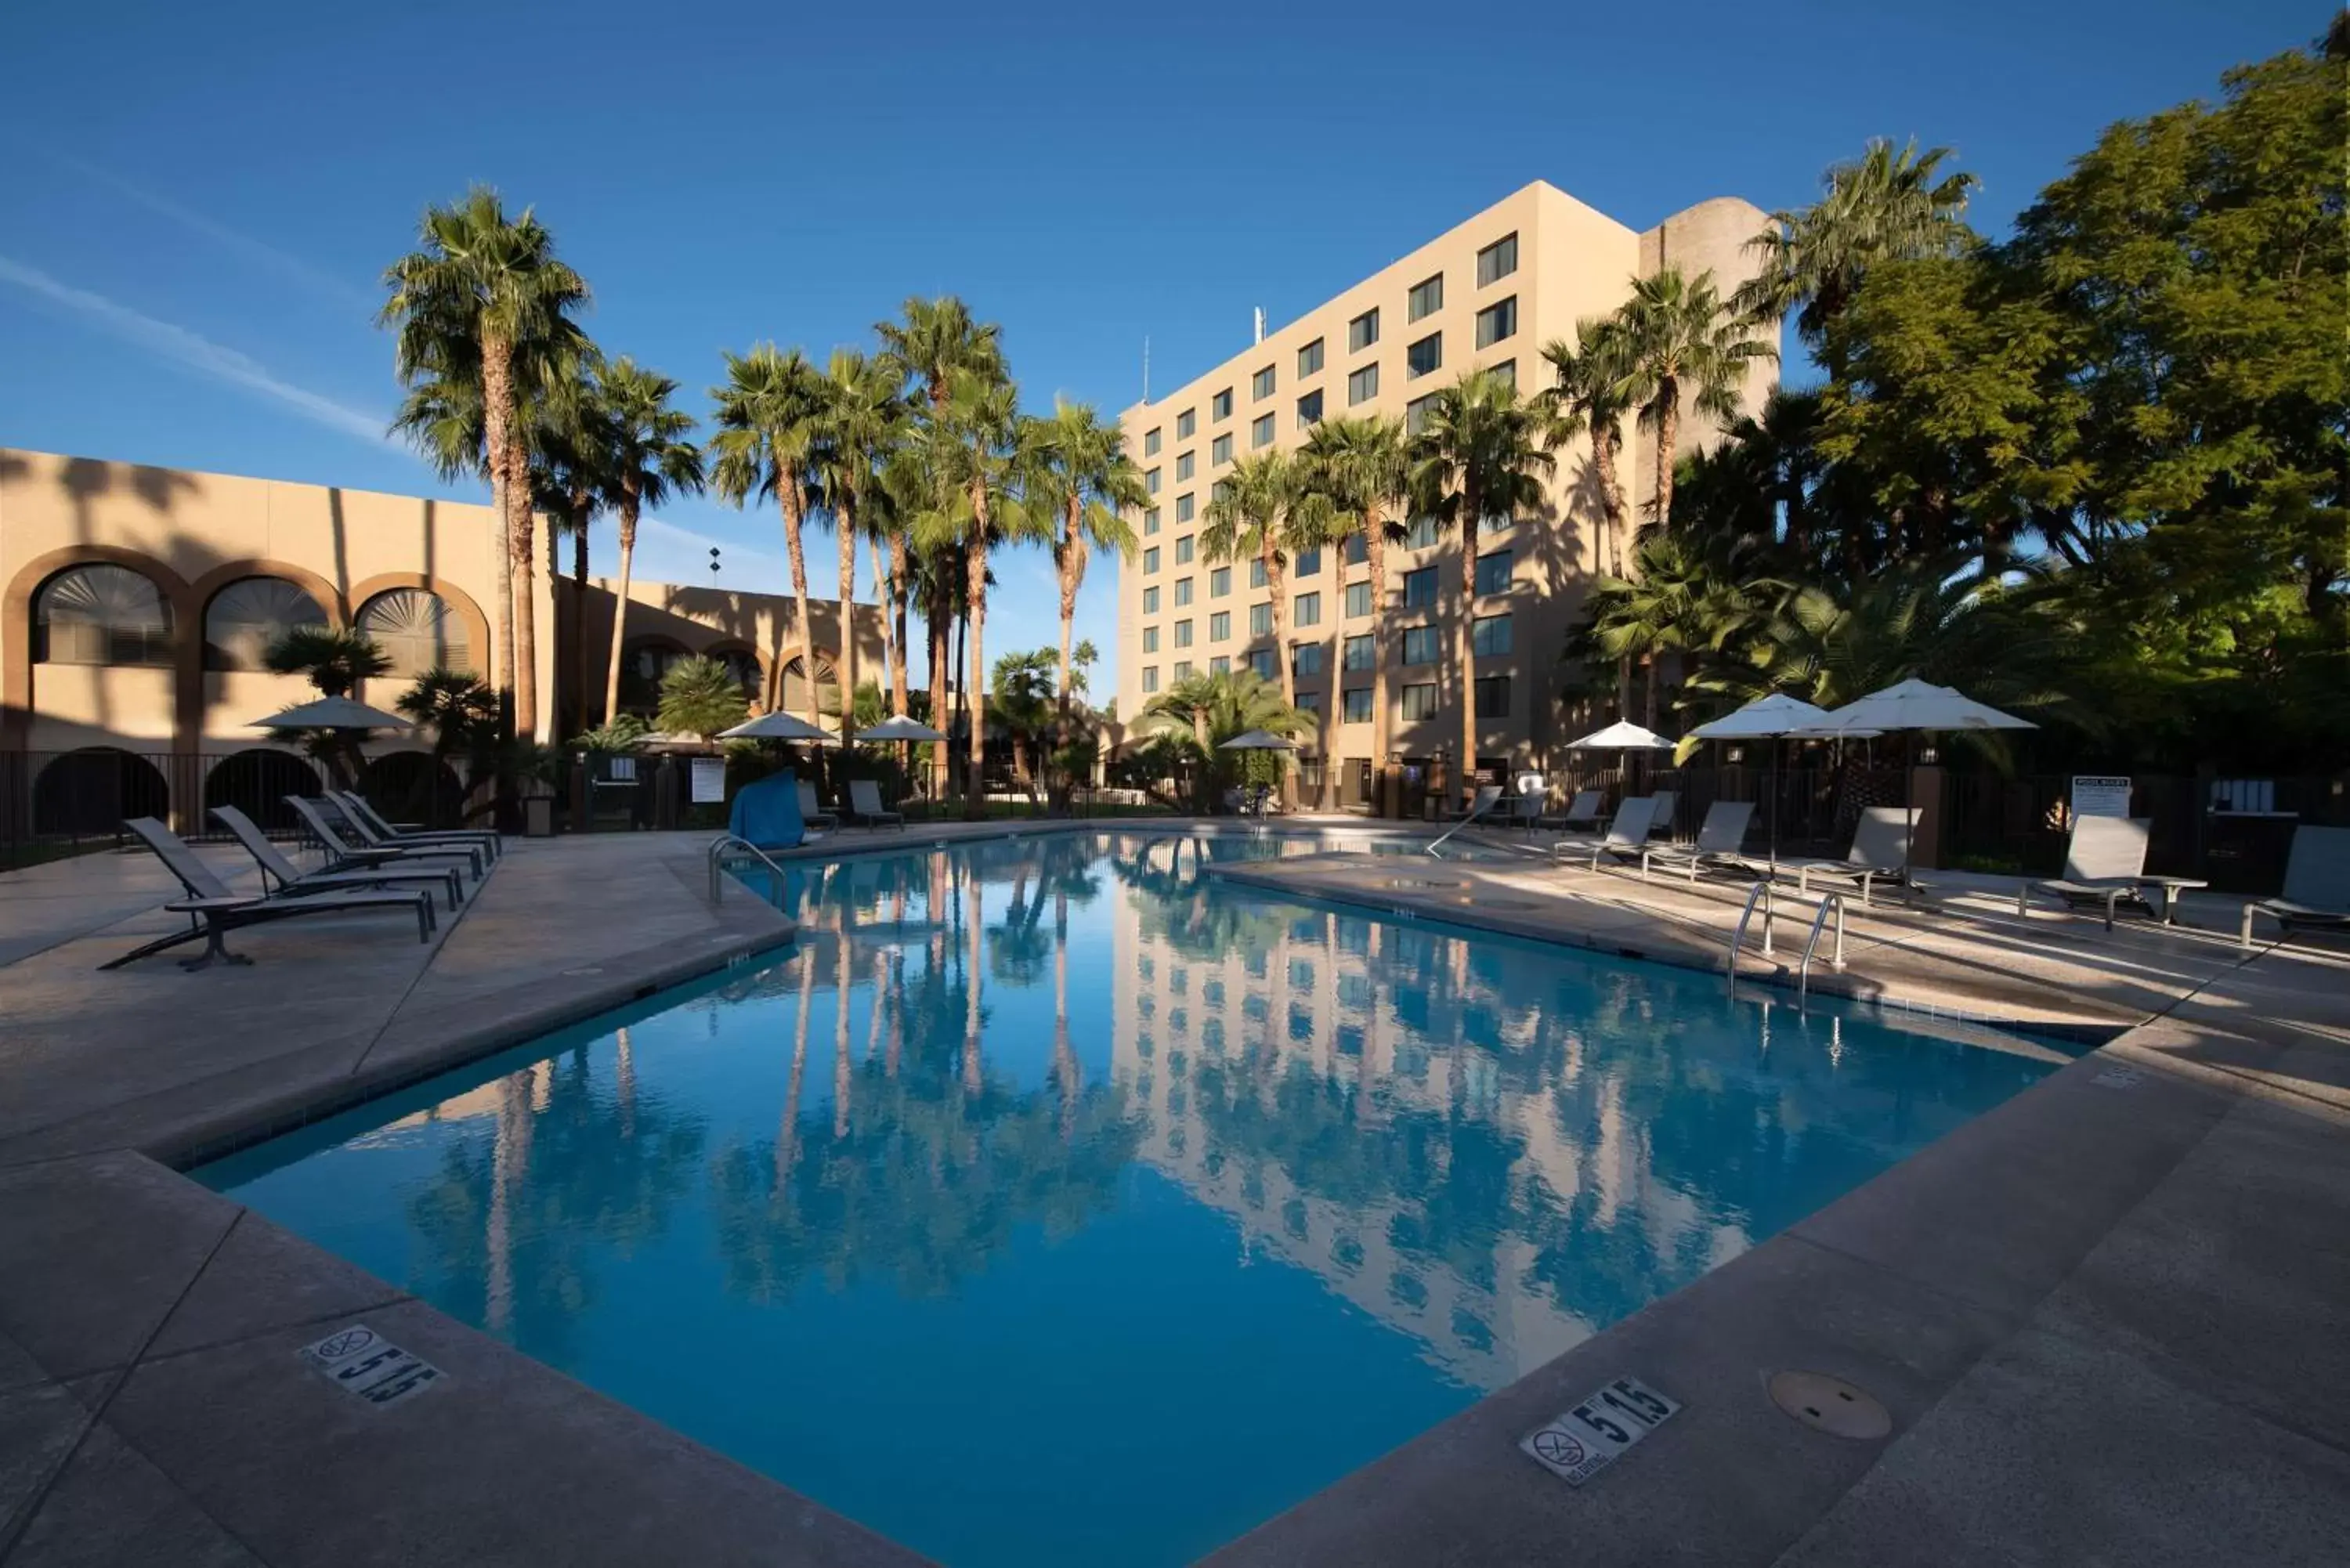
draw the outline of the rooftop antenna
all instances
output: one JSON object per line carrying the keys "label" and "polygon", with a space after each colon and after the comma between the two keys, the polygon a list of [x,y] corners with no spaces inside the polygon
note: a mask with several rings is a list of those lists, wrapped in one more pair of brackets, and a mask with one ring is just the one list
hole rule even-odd
{"label": "rooftop antenna", "polygon": [[1261,306],[1253,309],[1253,342],[1260,345],[1263,339],[1265,329],[1265,320],[1264,310]]}

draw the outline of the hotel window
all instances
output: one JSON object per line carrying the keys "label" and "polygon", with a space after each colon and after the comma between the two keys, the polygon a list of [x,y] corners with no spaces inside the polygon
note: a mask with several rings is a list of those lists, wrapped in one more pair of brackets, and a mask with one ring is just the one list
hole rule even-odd
{"label": "hotel window", "polygon": [[1188,577],[1175,581],[1173,603],[1177,608],[1188,606],[1192,602],[1194,579]]}
{"label": "hotel window", "polygon": [[1476,265],[1477,285],[1480,288],[1515,273],[1517,266],[1517,234],[1513,233],[1478,252]]}
{"label": "hotel window", "polygon": [[1318,337],[1298,349],[1297,376],[1301,379],[1318,372],[1324,366],[1324,340]]}
{"label": "hotel window", "polygon": [[1179,441],[1191,438],[1196,431],[1196,410],[1183,411],[1177,420],[1176,436]]}
{"label": "hotel window", "polygon": [[1300,711],[1319,715],[1323,708],[1323,693],[1318,691],[1308,691],[1297,692],[1295,705]]}
{"label": "hotel window", "polygon": [[1342,643],[1342,669],[1348,671],[1367,670],[1373,667],[1375,651],[1374,638],[1370,633],[1347,637]]}
{"label": "hotel window", "polygon": [[1272,607],[1269,601],[1253,605],[1250,608],[1249,628],[1251,637],[1269,635],[1272,630]]}
{"label": "hotel window", "polygon": [[1147,587],[1143,591],[1142,603],[1142,612],[1147,615],[1158,613],[1160,601],[1159,586]]}
{"label": "hotel window", "polygon": [[1161,470],[1154,467],[1145,472],[1145,485],[1147,493],[1157,495],[1161,487]]}
{"label": "hotel window", "polygon": [[1516,297],[1512,296],[1479,311],[1476,317],[1476,345],[1481,349],[1513,336],[1516,328]]}
{"label": "hotel window", "polygon": [[1226,389],[1216,393],[1211,400],[1211,421],[1220,422],[1232,415],[1233,409],[1233,392],[1232,389]]}
{"label": "hotel window", "polygon": [[1215,438],[1211,445],[1211,462],[1215,464],[1228,464],[1232,459],[1232,437],[1226,434]]}
{"label": "hotel window", "polygon": [[1443,302],[1443,276],[1440,273],[1413,286],[1408,296],[1408,320],[1415,322],[1441,308]]}
{"label": "hotel window", "polygon": [[1156,573],[1159,568],[1160,551],[1157,546],[1146,548],[1143,555],[1143,570],[1147,573]]}
{"label": "hotel window", "polygon": [[1348,535],[1343,547],[1343,559],[1347,566],[1366,564],[1368,556],[1368,539],[1362,532]]}
{"label": "hotel window", "polygon": [[1404,608],[1433,607],[1438,598],[1438,567],[1432,565],[1406,574],[1404,580]]}
{"label": "hotel window", "polygon": [[1372,721],[1373,714],[1372,701],[1373,693],[1370,688],[1353,688],[1343,691],[1344,706],[1343,722],[1350,723],[1367,723]]}
{"label": "hotel window", "polygon": [[1160,509],[1153,507],[1147,510],[1144,516],[1144,531],[1146,535],[1154,535],[1159,531],[1161,524]]}
{"label": "hotel window", "polygon": [[1228,566],[1214,567],[1211,574],[1209,592],[1211,598],[1228,597],[1232,587],[1232,568]]}
{"label": "hotel window", "polygon": [[1262,557],[1252,559],[1249,563],[1249,579],[1248,586],[1253,588],[1261,588],[1266,586],[1268,580],[1265,565]]}
{"label": "hotel window", "polygon": [[1174,646],[1179,649],[1191,647],[1193,642],[1193,622],[1188,618],[1177,620],[1174,624]]}
{"label": "hotel window", "polygon": [[1299,678],[1321,676],[1325,670],[1326,644],[1318,641],[1293,643],[1293,675]]}
{"label": "hotel window", "polygon": [[1406,722],[1430,720],[1438,716],[1438,687],[1433,683],[1406,684],[1401,691],[1401,716]]}
{"label": "hotel window", "polygon": [[1347,398],[1350,406],[1361,403],[1377,396],[1378,389],[1378,366],[1374,363],[1363,367],[1350,373],[1347,381]]}
{"label": "hotel window", "polygon": [[1320,618],[1321,596],[1318,592],[1297,595],[1294,601],[1294,623],[1300,628],[1318,626]]}
{"label": "hotel window", "polygon": [[1439,331],[1410,344],[1407,351],[1407,379],[1415,379],[1432,373],[1440,368],[1442,361],[1441,335]]}
{"label": "hotel window", "polygon": [[1196,452],[1188,451],[1177,456],[1174,479],[1179,483],[1192,479],[1195,470]]}
{"label": "hotel window", "polygon": [[1275,435],[1275,420],[1274,414],[1265,414],[1253,421],[1251,431],[1253,449],[1261,448],[1271,443]]}
{"label": "hotel window", "polygon": [[1176,522],[1180,523],[1191,522],[1195,514],[1195,499],[1192,493],[1187,493],[1178,496],[1176,504]]}
{"label": "hotel window", "polygon": [[1478,678],[1474,683],[1475,716],[1481,718],[1504,718],[1510,715],[1512,677],[1505,675]]}
{"label": "hotel window", "polygon": [[1211,488],[1211,499],[1212,503],[1225,500],[1232,492],[1232,483],[1227,479],[1212,482]]}
{"label": "hotel window", "polygon": [[[1440,657],[1440,629],[1432,626],[1404,628],[1402,635],[1401,661],[1406,666],[1436,663]],[[1179,647],[1180,643],[1180,632],[1182,623],[1179,623]]]}
{"label": "hotel window", "polygon": [[1232,661],[1229,656],[1218,655],[1211,658],[1209,661],[1209,670],[1211,674],[1220,676],[1229,674]]}
{"label": "hotel window", "polygon": [[1433,547],[1440,540],[1440,524],[1434,515],[1421,515],[1412,519],[1407,529],[1406,543],[1409,547],[1417,549]]}
{"label": "hotel window", "polygon": [[1175,564],[1188,564],[1194,559],[1196,535],[1188,535],[1179,536],[1175,544]]}
{"label": "hotel window", "polygon": [[1517,390],[1517,379],[1514,359],[1503,361],[1492,367],[1489,372],[1496,381],[1513,391]]}
{"label": "hotel window", "polygon": [[1211,614],[1209,636],[1211,643],[1229,640],[1231,637],[1231,613],[1227,611],[1220,611]]}
{"label": "hotel window", "polygon": [[1252,390],[1253,401],[1261,400],[1272,395],[1276,389],[1275,369],[1270,365],[1254,372],[1252,381]]}
{"label": "hotel window", "polygon": [[1511,615],[1505,614],[1475,618],[1472,623],[1472,651],[1479,657],[1508,655],[1513,651],[1513,627]]}
{"label": "hotel window", "polygon": [[1317,545],[1300,550],[1293,559],[1293,576],[1311,576],[1318,575],[1321,568],[1321,548]]}
{"label": "hotel window", "polygon": [[1172,679],[1179,683],[1187,680],[1192,676],[1194,670],[1193,661],[1188,660],[1176,661],[1172,669]]}
{"label": "hotel window", "polygon": [[1346,587],[1344,613],[1347,618],[1353,618],[1367,617],[1373,613],[1371,586],[1367,580],[1347,584]]}
{"label": "hotel window", "polygon": [[1159,690],[1159,671],[1156,666],[1144,668],[1141,673],[1141,690],[1147,693],[1153,693]]}
{"label": "hotel window", "polygon": [[1424,428],[1439,395],[1432,393],[1407,403],[1405,413],[1407,435],[1417,435]]}
{"label": "hotel window", "polygon": [[1476,561],[1475,590],[1480,596],[1506,592],[1512,583],[1513,553],[1506,548],[1482,554]]}
{"label": "hotel window", "polygon": [[1277,661],[1274,650],[1267,648],[1250,651],[1245,657],[1245,661],[1249,668],[1262,679],[1270,681],[1277,679]]}
{"label": "hotel window", "polygon": [[1155,428],[1147,432],[1144,441],[1144,456],[1157,456],[1161,448],[1162,430]]}
{"label": "hotel window", "polygon": [[1298,429],[1306,429],[1318,422],[1323,418],[1324,392],[1317,389],[1298,398],[1295,408],[1295,422]]}
{"label": "hotel window", "polygon": [[1159,628],[1155,626],[1143,628],[1142,636],[1142,651],[1147,654],[1159,652]]}
{"label": "hotel window", "polygon": [[1349,352],[1358,352],[1377,343],[1379,337],[1379,312],[1375,308],[1353,318],[1348,327]]}

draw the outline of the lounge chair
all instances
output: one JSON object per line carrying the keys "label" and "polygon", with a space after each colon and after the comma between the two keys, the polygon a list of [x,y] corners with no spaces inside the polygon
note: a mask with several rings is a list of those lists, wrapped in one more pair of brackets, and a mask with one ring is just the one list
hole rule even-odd
{"label": "lounge chair", "polygon": [[1910,813],[1908,807],[1870,807],[1864,810],[1848,853],[1840,859],[1812,858],[1777,861],[1774,865],[1749,857],[1742,857],[1742,863],[1759,871],[1796,879],[1800,894],[1808,896],[1813,879],[1843,883],[1858,888],[1864,908],[1869,905],[1874,886],[1880,881],[1898,884],[1908,879],[1908,857],[1910,836]]}
{"label": "lounge chair", "polygon": [[2244,909],[2240,939],[2243,947],[2251,947],[2253,919],[2257,913],[2276,920],[2286,936],[2297,929],[2350,931],[2350,828],[2301,825],[2295,828],[2281,897],[2252,901]]}
{"label": "lounge chair", "polygon": [[1649,830],[1651,836],[1669,835],[1674,825],[1678,794],[1673,791],[1655,791],[1650,797],[1656,804]]}
{"label": "lounge chair", "polygon": [[901,813],[886,807],[882,803],[875,782],[870,779],[853,779],[848,782],[847,816],[852,820],[874,829],[885,823],[893,823],[901,830],[905,827],[905,818]]}
{"label": "lounge chair", "polygon": [[2117,905],[2126,902],[2151,912],[2139,880],[2147,857],[2150,819],[2088,815],[2075,816],[2062,877],[2027,882],[2018,890],[2018,915],[2025,913],[2031,895],[2036,891],[2052,895],[2072,909],[2102,909],[2105,929],[2113,929]]}
{"label": "lounge chair", "polygon": [[178,961],[183,970],[192,971],[217,961],[233,964],[248,964],[252,961],[226,950],[223,939],[229,929],[300,916],[405,909],[415,913],[421,943],[429,941],[435,925],[430,895],[422,891],[362,891],[305,896],[233,893],[190,847],[154,818],[130,818],[124,825],[140,836],[181,883],[188,897],[164,905],[168,911],[188,915],[191,928],[149,942],[98,967],[106,971],[185,942],[202,939],[207,946],[197,959]]}
{"label": "lounge chair", "polygon": [[1754,803],[1721,801],[1711,805],[1693,846],[1686,849],[1674,846],[1647,846],[1639,853],[1642,879],[1648,879],[1652,868],[1681,872],[1693,883],[1703,871],[1723,869],[1746,870],[1746,865],[1740,853],[1753,815]]}
{"label": "lounge chair", "polygon": [[1589,853],[1588,868],[1597,870],[1602,855],[1638,854],[1648,839],[1656,803],[1649,797],[1637,797],[1620,802],[1611,825],[1604,835],[1565,836],[1553,844],[1552,850],[1555,860],[1565,861],[1570,854]]}
{"label": "lounge chair", "polygon": [[329,791],[328,797],[363,837],[375,844],[395,846],[409,845],[472,845],[480,847],[492,862],[503,855],[503,836],[492,829],[425,829],[410,825],[391,825],[356,791]]}
{"label": "lounge chair", "polygon": [[1595,789],[1577,792],[1563,813],[1555,820],[1568,831],[1589,830],[1596,829],[1601,821],[1604,801],[1604,792]]}
{"label": "lounge chair", "polygon": [[459,845],[389,846],[355,842],[330,820],[317,800],[289,794],[285,798],[324,847],[332,870],[376,868],[390,863],[415,864],[425,860],[463,860],[478,880],[483,871],[480,847]]}
{"label": "lounge chair", "polygon": [[1488,784],[1478,786],[1471,797],[1461,807],[1448,813],[1448,819],[1465,822],[1473,818],[1482,818],[1491,814],[1503,794],[1503,786]]}
{"label": "lounge chair", "polygon": [[423,867],[303,871],[287,859],[253,821],[234,805],[212,807],[211,815],[230,831],[260,867],[265,884],[277,893],[296,896],[406,884],[444,887],[451,911],[461,903],[461,873],[454,867]]}
{"label": "lounge chair", "polygon": [[815,784],[810,781],[795,780],[797,796],[804,826],[829,828],[837,827],[838,820],[837,815],[822,807]]}

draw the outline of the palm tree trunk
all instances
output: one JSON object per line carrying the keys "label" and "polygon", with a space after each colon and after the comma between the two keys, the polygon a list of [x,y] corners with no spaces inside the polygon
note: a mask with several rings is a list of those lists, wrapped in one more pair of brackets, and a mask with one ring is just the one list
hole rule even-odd
{"label": "palm tree trunk", "polygon": [[1677,442],[1679,416],[1678,378],[1669,376],[1660,378],[1659,395],[1658,446],[1655,465],[1657,523],[1661,527],[1669,524],[1674,483],[1674,450]]}
{"label": "palm tree trunk", "polygon": [[508,431],[513,419],[510,344],[500,335],[484,331],[482,336],[484,450],[493,488],[493,567],[497,631],[496,679],[502,701],[502,720],[511,720],[515,681],[510,526],[507,494],[514,481],[509,470]]}
{"label": "palm tree trunk", "polygon": [[893,714],[902,717],[908,715],[908,607],[910,565],[907,543],[902,535],[892,532],[889,541],[889,597],[894,654],[891,676]]}
{"label": "palm tree trunk", "polygon": [[1385,812],[1385,768],[1391,738],[1382,630],[1386,598],[1385,524],[1381,512],[1376,506],[1366,510],[1367,548],[1372,610],[1370,620],[1372,692],[1372,815],[1382,815]]}
{"label": "palm tree trunk", "polygon": [[623,492],[619,521],[619,572],[611,632],[604,700],[603,722],[609,724],[618,715],[618,694],[621,672],[625,628],[629,592],[634,540],[640,504],[637,490],[632,485]]}
{"label": "palm tree trunk", "polygon": [[1593,433],[1593,464],[1601,487],[1603,523],[1607,535],[1607,571],[1620,579],[1624,570],[1624,537],[1627,509],[1617,462],[1621,442],[1620,433],[1611,425],[1603,430],[1596,428]]}
{"label": "palm tree trunk", "polygon": [[516,732],[523,740],[537,740],[537,671],[536,637],[535,531],[526,477],[530,467],[527,451],[515,441],[509,454],[509,476],[525,476],[525,483],[508,484],[509,537],[515,557],[515,579],[512,585],[515,603]]}
{"label": "palm tree trunk", "polygon": [[[949,678],[948,634],[938,593],[934,590],[926,596],[929,602],[925,614],[926,634],[930,657],[931,727],[950,733],[946,721],[947,689]],[[944,794],[950,742],[931,742],[932,770],[931,794],[934,799]]]}
{"label": "palm tree trunk", "polygon": [[853,621],[856,541],[853,502],[845,494],[841,499],[837,520],[839,556],[838,646],[836,672],[841,694],[840,757],[845,761],[853,738],[857,669]]}
{"label": "palm tree trunk", "polygon": [[[1274,544],[1270,522],[1265,526],[1265,541],[1261,552],[1270,594],[1273,638],[1279,685],[1284,706],[1294,708],[1295,704],[1295,675],[1287,637],[1288,628],[1284,565]],[[1293,754],[1280,752],[1281,796],[1284,812],[1294,812],[1296,805],[1296,781]]]}
{"label": "palm tree trunk", "polygon": [[986,604],[987,549],[985,533],[987,523],[983,501],[974,496],[974,535],[969,548],[969,673],[967,677],[970,724],[966,789],[965,819],[977,820],[985,815],[983,784],[985,734],[985,703],[983,643]]}
{"label": "palm tree trunk", "polygon": [[781,490],[787,550],[795,602],[800,658],[806,695],[806,719],[812,723],[818,722],[817,679],[814,658],[814,639],[807,596],[806,562],[803,539],[804,510],[799,495],[799,477],[795,470],[785,470]]}
{"label": "palm tree trunk", "polygon": [[1066,727],[1070,711],[1074,611],[1086,565],[1084,542],[1078,532],[1079,504],[1073,495],[1066,504],[1064,536],[1058,562],[1060,624],[1059,628],[1058,705],[1059,719]]}
{"label": "palm tree trunk", "polygon": [[1478,729],[1475,710],[1475,655],[1473,642],[1476,557],[1482,498],[1473,484],[1465,483],[1462,493],[1461,549],[1462,589],[1457,639],[1461,674],[1461,719],[1463,745],[1458,781],[1465,797],[1473,794],[1469,784],[1476,770]]}
{"label": "palm tree trunk", "polygon": [[574,549],[572,581],[572,685],[576,708],[572,728],[574,734],[589,727],[587,713],[589,671],[585,627],[586,592],[589,564],[588,503],[575,492],[572,515],[577,522],[572,537]]}

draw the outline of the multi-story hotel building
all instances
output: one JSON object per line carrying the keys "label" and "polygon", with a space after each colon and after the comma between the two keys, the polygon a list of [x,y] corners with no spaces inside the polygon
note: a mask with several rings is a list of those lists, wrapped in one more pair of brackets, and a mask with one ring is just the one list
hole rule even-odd
{"label": "multi-story hotel building", "polygon": [[[1371,585],[1360,548],[1298,552],[1289,565],[1288,649],[1273,648],[1271,607],[1258,566],[1207,559],[1199,536],[1214,487],[1241,456],[1301,445],[1322,418],[1381,414],[1416,423],[1426,399],[1474,366],[1509,377],[1528,394],[1549,383],[1544,344],[1575,337],[1576,322],[1617,309],[1637,278],[1669,265],[1691,275],[1711,270],[1724,293],[1754,270],[1745,244],[1764,227],[1766,214],[1744,200],[1717,197],[1637,232],[1540,182],[1528,185],[1177,389],[1123,411],[1122,433],[1149,496],[1134,523],[1140,548],[1119,576],[1118,711],[1130,719],[1157,693],[1190,674],[1252,666],[1272,680],[1278,657],[1291,659],[1300,703],[1319,715],[1318,732],[1304,741],[1306,796],[1352,807],[1367,802],[1378,766],[1451,761],[1457,782],[1462,701],[1477,704],[1480,772],[1551,766],[1587,716],[1553,700],[1560,646],[1596,566],[1600,517],[1585,437],[1559,450],[1544,511],[1486,527],[1471,582],[1464,583],[1458,543],[1440,537],[1432,519],[1413,519],[1406,545],[1388,551],[1389,582]],[[1375,625],[1386,645],[1391,758],[1373,758],[1369,639]],[[1621,462],[1627,495],[1638,509],[1653,494],[1651,438],[1627,422]],[[1450,656],[1462,616],[1471,618],[1477,690],[1461,693]],[[1758,362],[1745,390],[1745,405],[1758,410],[1775,380],[1775,367]],[[1709,422],[1685,410],[1679,446],[1692,449],[1717,433]]]}

